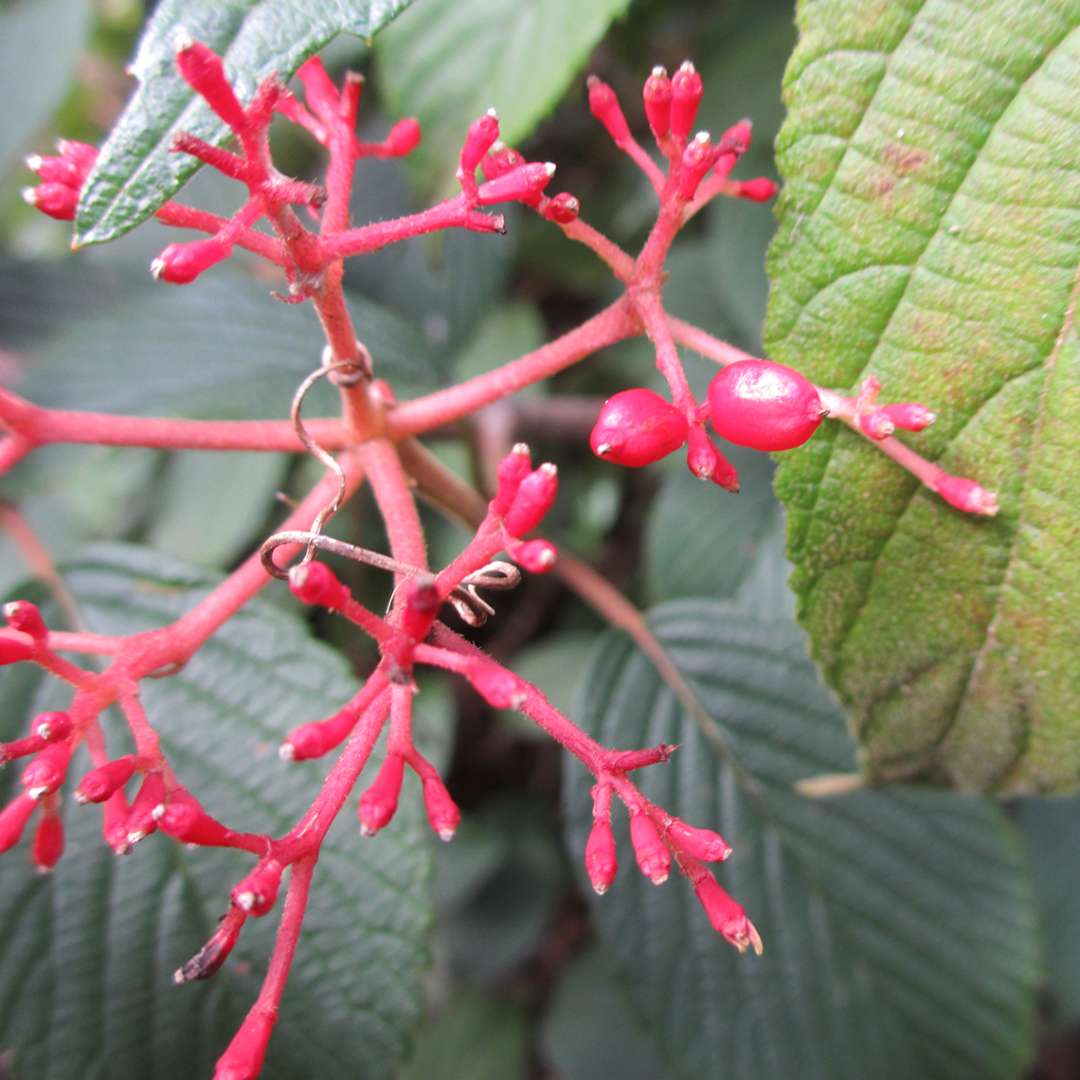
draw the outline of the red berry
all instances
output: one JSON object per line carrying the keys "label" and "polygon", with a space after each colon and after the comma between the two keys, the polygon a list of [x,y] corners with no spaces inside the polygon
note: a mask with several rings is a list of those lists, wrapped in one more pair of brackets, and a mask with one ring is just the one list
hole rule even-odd
{"label": "red berry", "polygon": [[783,365],[760,359],[737,361],[718,372],[710,384],[708,392],[712,426],[717,433],[731,442],[762,451],[788,450],[804,444],[819,426],[823,410],[816,389],[802,374]]}
{"label": "red berry", "polygon": [[618,393],[605,402],[590,436],[590,447],[602,459],[630,467],[641,467],[661,459],[684,444],[689,432],[689,426],[683,414],[659,395],[648,389],[638,388]]}

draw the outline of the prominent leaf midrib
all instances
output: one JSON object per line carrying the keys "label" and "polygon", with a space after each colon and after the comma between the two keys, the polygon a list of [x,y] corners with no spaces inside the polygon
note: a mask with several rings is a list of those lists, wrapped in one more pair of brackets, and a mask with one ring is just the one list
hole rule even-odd
{"label": "prominent leaf midrib", "polygon": [[[904,285],[891,309],[879,335],[877,343],[854,381],[857,385],[872,368],[882,343],[906,297],[911,283],[922,267],[922,261],[934,240],[941,235],[943,225],[958,196],[968,197],[965,187],[987,144],[1023,90],[1039,72],[1045,68],[1071,32],[1066,26],[1060,37],[1047,50],[1036,65],[1015,83],[1015,91],[986,128],[984,136],[947,204],[940,212],[937,225],[916,258],[912,262]],[[897,533],[921,488],[920,484],[913,479],[908,482],[908,490],[903,507],[893,518],[889,532],[880,540],[875,556],[862,561],[869,562],[873,568],[862,584],[862,600],[850,606],[846,626],[838,631],[833,655],[839,657],[864,612],[866,598],[871,591],[885,551],[890,541]],[[1013,381],[1034,371],[1045,369],[1046,360],[1042,360],[1004,380],[959,427],[952,435],[953,440]],[[836,440],[828,444],[828,453],[821,466],[809,513],[813,513],[825,487],[825,480],[835,460]],[[810,591],[821,581],[827,571],[823,567],[806,580],[805,588]],[[837,659],[831,666],[835,674],[842,668],[842,660]],[[957,709],[950,718],[950,729],[958,714]],[[849,141],[849,146],[859,134],[857,130]]]}

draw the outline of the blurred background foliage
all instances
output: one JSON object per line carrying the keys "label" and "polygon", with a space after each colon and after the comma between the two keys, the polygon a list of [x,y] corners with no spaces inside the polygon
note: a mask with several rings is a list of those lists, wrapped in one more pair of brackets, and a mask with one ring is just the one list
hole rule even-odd
{"label": "blurred background foliage", "polygon": [[[398,1075],[403,1080],[655,1078],[775,1075],[769,1043],[800,1053],[786,1013],[697,926],[661,943],[675,969],[700,980],[690,991],[704,1031],[723,1038],[694,1060],[679,1047],[693,1041],[664,1019],[671,984],[612,948],[563,841],[578,849],[587,780],[577,768],[563,797],[559,751],[516,716],[493,713],[457,682],[424,686],[432,726],[453,734],[448,780],[466,815],[454,844],[434,850],[432,963],[425,990],[427,1016]],[[294,386],[318,360],[319,337],[312,312],[274,303],[259,268],[235,260],[187,289],[156,286],[145,270],[166,234],[153,222],[111,245],[69,256],[64,228],[33,213],[20,200],[22,154],[44,150],[55,133],[100,141],[130,90],[123,69],[151,7],[131,0],[1,0],[0,22],[0,379],[41,404],[152,414],[238,418],[285,415]],[[362,169],[353,212],[358,223],[403,213],[449,187],[459,137],[478,110],[493,104],[530,158],[558,162],[557,186],[579,196],[587,218],[631,249],[643,239],[652,217],[652,192],[587,114],[583,75],[594,70],[615,87],[640,134],[640,83],[651,66],[693,56],[707,87],[701,115],[714,132],[747,115],[754,120],[754,145],[738,175],[774,174],[770,147],[782,117],[779,86],[795,37],[792,0],[589,0],[520,6],[515,0],[419,0],[372,48],[341,38],[324,54],[335,71],[352,64],[369,74],[362,125],[369,136],[381,135],[397,115],[415,112],[426,126],[425,148],[413,163],[374,163]],[[560,464],[563,485],[552,528],[555,539],[602,570],[642,608],[673,600],[724,605],[796,636],[782,543],[782,513],[770,490],[772,465],[764,456],[736,453],[744,488],[738,499],[700,487],[678,459],[642,472],[605,467],[586,452],[587,421],[566,433],[496,405],[482,420],[432,444],[448,465],[483,484],[490,469],[485,431],[520,423],[537,453]],[[350,264],[350,301],[379,368],[403,398],[483,371],[574,325],[613,294],[613,281],[591,255],[533,216],[512,214],[507,238],[452,234],[411,242]],[[139,544],[213,574],[234,566],[280,518],[277,492],[297,496],[319,475],[312,462],[278,457],[59,447],[36,453],[0,485],[62,565],[102,540]],[[902,1064],[879,1075],[1080,1075],[1068,1054],[1080,1009],[1080,934],[1075,913],[1077,802],[1072,800],[1012,806],[1006,857],[1022,910],[1036,919],[1025,863],[1037,897],[1039,968],[1015,979],[1021,1033],[987,1073],[980,1055],[944,1060],[911,1048],[927,1031],[901,1012],[883,1049]],[[768,293],[763,261],[774,223],[768,207],[722,200],[689,228],[673,252],[666,295],[670,311],[757,352]],[[616,643],[596,618],[552,579],[527,580],[481,640],[575,716],[594,708],[587,691]],[[647,342],[621,344],[532,392],[529,401],[563,394],[598,401],[620,387],[659,384]],[[837,1006],[828,1047],[814,1050],[820,1075],[853,1075],[846,1027],[893,1008],[887,989],[879,999]],[[818,959],[785,953],[784,937],[770,938],[770,910],[750,909],[765,933],[773,990],[788,977],[812,997]],[[312,628],[363,673],[373,656],[340,622],[316,618]],[[240,201],[236,187],[203,172],[182,198],[225,213]],[[333,531],[379,544],[379,525],[368,498],[360,497],[333,524]],[[425,511],[434,563],[450,558],[465,540],[460,529]],[[0,531],[0,592],[7,593],[29,576],[20,548]],[[279,163],[302,176],[317,166],[309,144],[283,129]],[[654,927],[623,904],[615,928],[632,946]],[[385,583],[357,568],[349,583],[373,604],[385,603]],[[920,900],[925,936],[911,948],[929,947],[939,910]],[[711,369],[691,355],[687,372],[702,391]],[[648,909],[653,899],[622,879],[614,887]],[[890,904],[906,904],[903,876],[891,878]],[[836,709],[822,696],[821,724],[832,723]],[[783,722],[783,686],[772,711],[771,723]],[[290,599],[271,588],[268,602],[291,609]],[[309,411],[333,408],[329,393]]]}

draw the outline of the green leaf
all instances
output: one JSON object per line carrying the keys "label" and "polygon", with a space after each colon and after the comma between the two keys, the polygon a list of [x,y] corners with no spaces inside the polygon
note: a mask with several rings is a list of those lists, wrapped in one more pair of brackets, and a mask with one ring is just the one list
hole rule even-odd
{"label": "green leaf", "polygon": [[523,1008],[500,997],[456,992],[448,1008],[425,1026],[419,1035],[414,1052],[399,1076],[399,1080],[461,1080],[463,1067],[467,1069],[468,1080],[517,1080],[527,1075],[527,1018]]}
{"label": "green leaf", "polygon": [[[690,715],[640,652],[625,637],[610,635],[596,656],[578,712],[584,727],[604,744],[626,747],[675,742],[681,747],[669,767],[648,769],[640,783],[648,797],[693,824],[719,827],[735,849],[717,877],[746,907],[765,941],[764,957],[741,956],[712,931],[688,884],[676,879],[658,890],[636,872],[625,835],[625,814],[618,814],[623,872],[608,896],[594,899],[600,933],[616,957],[638,1009],[654,1028],[671,1079],[706,1075],[859,1078],[1012,1080],[1032,1051],[1036,942],[1032,897],[1015,836],[994,804],[968,796],[930,792],[862,792],[815,800],[798,795],[792,785],[806,777],[851,770],[853,753],[840,713],[820,688],[796,627],[782,620],[764,621],[725,603],[687,600],[653,610],[649,624],[695,693],[701,712]],[[575,766],[567,782],[570,842],[580,868],[591,817],[588,776]]]}
{"label": "green leaf", "polygon": [[[126,859],[118,859],[101,843],[99,811],[67,802],[68,851],[54,875],[41,878],[29,865],[25,845],[7,855],[0,879],[0,1046],[15,1048],[14,1070],[27,1080],[106,1076],[113,1080],[206,1076],[253,997],[265,969],[278,913],[249,923],[231,961],[210,982],[173,987],[171,972],[201,946],[227,904],[227,890],[252,864],[248,855],[182,847],[156,834]],[[409,1031],[422,1013],[422,975],[431,916],[427,891],[432,847],[414,789],[409,791],[393,824],[374,842],[360,841],[349,811],[331,833],[317,870],[308,917],[270,1050],[267,1077],[347,1075],[382,1080],[403,1053]],[[237,615],[174,677],[144,682],[144,701],[178,775],[216,816],[237,828],[283,832],[309,804],[325,771],[325,761],[285,767],[274,751],[283,734],[297,722],[330,713],[356,688],[341,656],[310,640],[301,621],[257,600]],[[191,607],[211,583],[200,573],[140,548],[113,546],[93,550],[66,568],[66,579],[89,627],[104,633],[130,633],[163,625]],[[0,738],[23,731],[31,714],[69,700],[60,685],[22,666],[3,670]],[[120,725],[109,720],[105,730],[115,752]],[[8,769],[0,780],[5,797],[17,777]],[[76,776],[88,765],[82,759],[72,767]]]}
{"label": "green leaf", "polygon": [[[10,164],[10,160],[49,119],[67,92],[73,69],[90,25],[91,6],[88,0],[14,0],[0,7],[0,99],[6,104],[0,122],[0,167]],[[48,48],[27,47],[46,41]]]}
{"label": "green leaf", "polygon": [[554,107],[610,25],[628,6],[630,0],[549,0],[543,4],[522,5],[514,0],[428,0],[383,34],[377,45],[377,74],[382,89],[395,114],[416,116],[424,127],[424,141],[411,158],[427,185],[451,180],[468,125],[491,106],[498,109],[502,139],[510,145],[518,145]]}
{"label": "green leaf", "polygon": [[[24,376],[11,380],[12,388],[39,404],[51,407],[202,418],[285,418],[297,384],[318,365],[322,337],[312,312],[275,301],[264,286],[235,271],[224,271],[180,290],[165,286],[138,293],[63,331],[31,352]],[[387,379],[402,396],[432,389],[439,383],[429,351],[416,329],[401,318],[355,296],[349,305],[380,376]],[[319,415],[320,402],[334,402],[330,397],[313,397],[305,415]]]}
{"label": "green leaf", "polygon": [[76,243],[84,245],[112,240],[142,222],[175,193],[199,166],[195,159],[170,152],[173,137],[186,130],[218,145],[228,138],[228,129],[179,76],[174,63],[175,40],[180,31],[205,43],[225,58],[227,73],[242,103],[249,101],[260,81],[273,74],[287,80],[302,63],[343,31],[368,40],[411,4],[409,0],[244,0],[164,0],[156,7],[131,67],[139,86],[114,128],[83,191],[76,223]]}
{"label": "green leaf", "polygon": [[778,158],[786,185],[770,262],[772,290],[765,342],[771,355],[828,386],[852,387],[871,372],[883,381],[886,400],[921,400],[939,414],[933,429],[904,439],[950,472],[973,477],[1000,495],[1002,511],[993,521],[957,513],[850,431],[828,429],[783,462],[777,487],[789,510],[789,541],[803,622],[827,678],[847,705],[872,778],[919,777],[967,788],[1015,791],[1074,788],[1080,780],[1075,698],[1080,672],[1074,617],[1080,601],[1080,472],[1080,351],[1074,319],[1080,279],[1080,171],[1076,166],[1080,103],[1075,91],[1080,54],[1080,3],[999,0],[961,8],[944,0],[868,5],[858,0],[803,0],[798,9],[802,38],[784,80],[789,117],[779,139]]}

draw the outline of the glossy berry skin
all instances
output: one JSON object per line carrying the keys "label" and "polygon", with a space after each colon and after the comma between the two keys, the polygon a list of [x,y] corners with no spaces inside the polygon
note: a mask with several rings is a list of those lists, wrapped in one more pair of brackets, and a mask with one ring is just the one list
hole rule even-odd
{"label": "glossy berry skin", "polygon": [[648,389],[636,388],[618,393],[604,403],[590,437],[590,445],[594,452],[604,460],[631,467],[642,467],[657,461],[682,446],[688,437],[689,426],[683,414],[659,395]]}
{"label": "glossy berry skin", "polygon": [[731,364],[716,374],[708,389],[712,425],[717,434],[733,443],[762,451],[782,451],[800,446],[812,436],[821,421],[823,409],[815,388],[802,374],[783,365],[760,359],[749,359]]}

